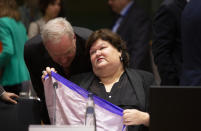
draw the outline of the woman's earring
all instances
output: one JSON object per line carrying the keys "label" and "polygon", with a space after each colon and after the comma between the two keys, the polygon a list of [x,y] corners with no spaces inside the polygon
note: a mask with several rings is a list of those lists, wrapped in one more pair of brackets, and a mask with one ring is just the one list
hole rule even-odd
{"label": "woman's earring", "polygon": [[122,60],[123,62],[123,57],[121,56],[119,56],[121,62]]}

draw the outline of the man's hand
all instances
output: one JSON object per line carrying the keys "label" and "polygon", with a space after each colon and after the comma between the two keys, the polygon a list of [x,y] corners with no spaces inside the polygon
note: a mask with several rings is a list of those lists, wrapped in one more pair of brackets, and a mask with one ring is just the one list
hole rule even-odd
{"label": "man's hand", "polygon": [[44,81],[44,79],[47,74],[49,74],[51,77],[51,71],[56,72],[54,68],[46,67],[46,70],[42,71],[42,78],[41,76],[43,83]]}
{"label": "man's hand", "polygon": [[4,92],[1,96],[0,98],[5,101],[15,104],[17,104],[17,101],[12,98],[19,98],[19,96],[13,93],[8,92]]}

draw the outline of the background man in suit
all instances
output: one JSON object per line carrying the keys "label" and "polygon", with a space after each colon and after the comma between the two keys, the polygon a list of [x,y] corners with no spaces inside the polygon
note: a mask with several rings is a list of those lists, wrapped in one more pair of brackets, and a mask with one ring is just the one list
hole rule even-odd
{"label": "background man in suit", "polygon": [[151,61],[150,56],[149,43],[150,39],[151,27],[150,21],[143,10],[137,6],[136,2],[132,0],[108,0],[108,3],[113,11],[120,16],[115,23],[112,29],[114,33],[115,32],[120,35],[123,40],[126,41],[129,55],[130,55],[130,67],[149,71],[152,71]]}
{"label": "background man in suit", "polygon": [[[49,21],[44,27],[42,31],[42,39],[40,35],[39,35],[29,40],[25,45],[25,61],[29,70],[33,86],[37,94],[44,103],[44,99],[45,101],[44,95],[44,91],[42,82],[41,77],[42,71],[46,69],[46,67],[54,67],[64,77],[68,78],[72,75],[84,72],[87,72],[91,70],[91,66],[89,57],[85,54],[85,41],[90,34],[92,34],[90,30],[77,27],[74,27],[74,30],[69,22],[63,18],[56,18]],[[49,120],[47,116],[47,112],[43,119],[45,123],[49,123]],[[42,111],[48,111],[44,110]]]}
{"label": "background man in suit", "polygon": [[153,25],[153,36],[154,36],[153,40],[152,49],[154,57],[154,60],[157,66],[161,79],[161,85],[179,85],[179,78],[181,74],[182,53],[181,52],[181,14],[186,4],[186,0],[165,0],[157,11],[154,18]]}
{"label": "background man in suit", "polygon": [[201,12],[201,1],[199,0],[190,0],[190,1],[185,8],[182,14],[182,22],[181,20],[182,25],[181,28],[182,32],[182,36],[181,36],[183,44],[182,48],[183,58],[183,63],[182,67],[183,67],[180,84],[183,85],[188,85],[201,86]]}

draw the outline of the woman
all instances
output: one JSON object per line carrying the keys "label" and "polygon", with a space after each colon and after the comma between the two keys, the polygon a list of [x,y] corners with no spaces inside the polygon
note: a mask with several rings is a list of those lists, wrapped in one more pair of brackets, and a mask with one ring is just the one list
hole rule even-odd
{"label": "woman", "polygon": [[[2,72],[0,78],[0,98],[2,99],[16,104],[17,102],[11,98],[19,96],[15,95],[20,93],[22,88],[21,85],[24,81],[30,80],[30,78],[29,73],[24,61],[23,50],[24,52],[24,45],[27,39],[26,30],[24,26],[20,21],[20,14],[19,14],[17,5],[15,0],[0,0],[0,43],[2,43],[2,51],[0,54],[0,72]],[[8,93],[11,92],[13,93]]]}
{"label": "woman", "polygon": [[[106,29],[102,29],[94,32],[89,38],[86,44],[86,47],[90,56],[91,62],[93,69],[93,73],[86,73],[71,77],[71,81],[77,84],[81,87],[86,89],[98,96],[124,109],[123,116],[125,125],[128,125],[128,131],[143,131],[148,129],[149,123],[149,115],[147,112],[147,92],[150,85],[154,84],[154,80],[153,75],[147,72],[132,69],[128,68],[128,63],[129,59],[125,44],[118,35]],[[43,74],[42,79],[48,73],[52,70],[54,71],[54,69],[47,68]]]}
{"label": "woman", "polygon": [[43,17],[36,21],[31,23],[29,27],[28,34],[29,38],[31,38],[35,36],[41,32],[41,30],[45,24],[46,23],[51,19],[55,18],[62,15],[60,14],[61,10],[61,0],[40,0],[39,4],[40,4],[41,11],[43,15]]}

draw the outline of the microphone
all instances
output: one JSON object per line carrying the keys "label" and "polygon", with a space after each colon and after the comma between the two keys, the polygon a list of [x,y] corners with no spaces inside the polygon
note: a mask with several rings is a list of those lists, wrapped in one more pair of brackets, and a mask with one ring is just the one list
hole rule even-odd
{"label": "microphone", "polygon": [[56,125],[56,90],[58,87],[58,83],[56,82],[54,82],[53,85],[54,90],[53,97],[54,98],[53,103],[54,113],[52,122],[54,122],[51,124]]}
{"label": "microphone", "polygon": [[57,89],[58,88],[58,84],[59,83],[55,82],[53,84],[54,89]]}

